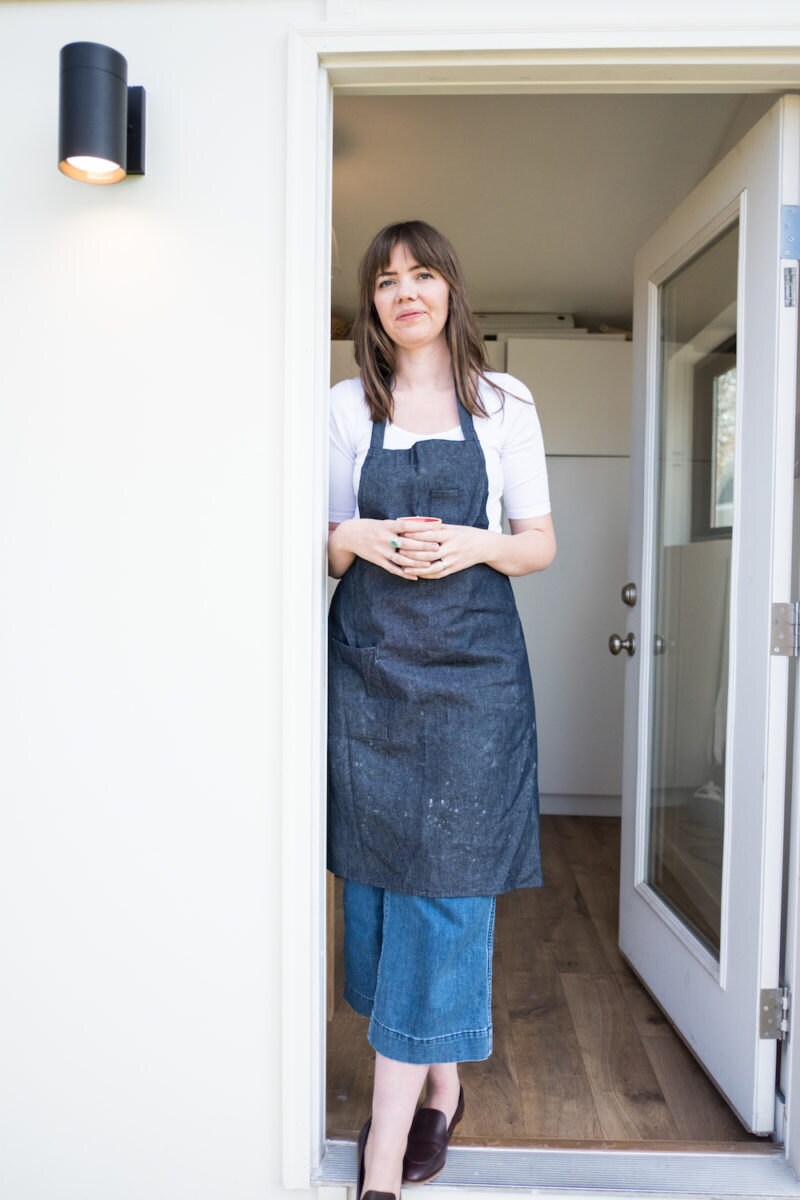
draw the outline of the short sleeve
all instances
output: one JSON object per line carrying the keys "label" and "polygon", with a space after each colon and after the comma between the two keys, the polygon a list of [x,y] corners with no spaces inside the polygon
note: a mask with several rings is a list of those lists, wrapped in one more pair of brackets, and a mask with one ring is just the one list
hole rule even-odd
{"label": "short sleeve", "polygon": [[354,469],[357,453],[357,446],[354,425],[352,418],[352,380],[335,386],[330,392],[330,444],[329,467],[329,522],[337,524],[350,519],[356,514],[357,502],[354,487]]}
{"label": "short sleeve", "polygon": [[519,380],[513,380],[512,395],[507,393],[504,414],[505,429],[501,450],[501,461],[503,476],[503,496],[506,515],[511,519],[526,519],[546,515],[551,511],[544,444],[539,419],[530,391]]}

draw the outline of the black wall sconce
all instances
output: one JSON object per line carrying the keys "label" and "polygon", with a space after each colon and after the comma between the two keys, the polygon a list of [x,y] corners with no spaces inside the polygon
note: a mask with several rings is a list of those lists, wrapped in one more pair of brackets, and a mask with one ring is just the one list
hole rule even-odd
{"label": "black wall sconce", "polygon": [[145,123],[145,88],[127,86],[127,62],[124,56],[108,46],[90,42],[76,42],[63,46],[60,55],[59,169],[72,179],[97,184],[117,183],[131,174],[144,175]]}

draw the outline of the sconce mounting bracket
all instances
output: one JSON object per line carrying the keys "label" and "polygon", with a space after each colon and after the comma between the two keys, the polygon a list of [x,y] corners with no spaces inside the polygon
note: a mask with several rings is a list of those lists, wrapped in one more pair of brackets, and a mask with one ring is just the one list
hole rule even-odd
{"label": "sconce mounting bracket", "polygon": [[146,95],[145,88],[141,86],[129,86],[127,90],[128,95],[127,140],[127,175],[145,175],[145,137],[146,115]]}

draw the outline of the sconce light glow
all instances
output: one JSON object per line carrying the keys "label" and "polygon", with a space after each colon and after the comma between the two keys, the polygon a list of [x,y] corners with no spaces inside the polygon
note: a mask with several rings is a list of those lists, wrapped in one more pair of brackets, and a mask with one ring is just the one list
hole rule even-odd
{"label": "sconce light glow", "polygon": [[144,141],[145,93],[143,87],[127,87],[127,63],[123,55],[107,46],[89,42],[76,42],[63,47],[60,57],[59,169],[71,179],[98,184],[117,183],[130,174],[144,174]]}
{"label": "sconce light glow", "polygon": [[117,163],[105,159],[79,155],[70,157],[59,163],[59,169],[66,175],[81,182],[100,183],[113,183],[118,182],[126,177],[126,171]]}

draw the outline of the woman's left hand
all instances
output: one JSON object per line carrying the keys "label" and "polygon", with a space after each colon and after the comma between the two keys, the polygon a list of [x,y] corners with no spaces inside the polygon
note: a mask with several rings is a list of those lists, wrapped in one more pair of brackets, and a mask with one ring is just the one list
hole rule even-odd
{"label": "woman's left hand", "polygon": [[405,557],[419,559],[417,566],[404,568],[404,573],[416,575],[420,579],[439,579],[485,561],[487,546],[488,531],[468,526],[442,524],[434,531],[414,531],[414,537],[419,541],[429,541],[439,543],[440,555],[434,562],[425,561],[424,552],[416,552],[412,550],[404,550]]}

